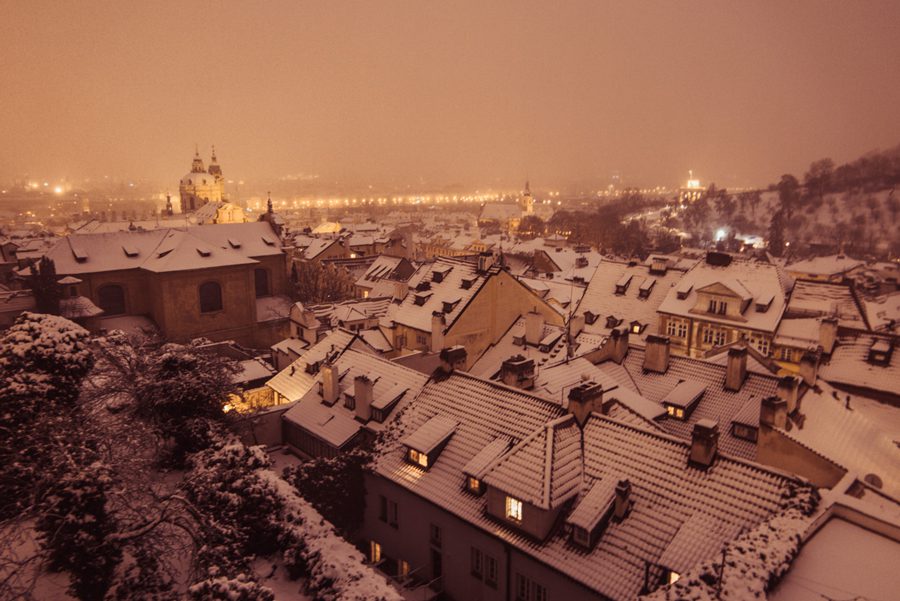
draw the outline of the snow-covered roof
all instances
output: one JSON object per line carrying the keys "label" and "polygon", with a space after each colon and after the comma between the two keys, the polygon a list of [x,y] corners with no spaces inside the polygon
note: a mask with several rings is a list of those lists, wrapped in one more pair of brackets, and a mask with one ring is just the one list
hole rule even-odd
{"label": "snow-covered roof", "polygon": [[403,259],[399,257],[395,257],[387,255],[380,255],[361,277],[356,282],[356,286],[370,287],[376,282],[392,275]]}
{"label": "snow-covered roof", "polygon": [[595,480],[586,487],[587,491],[580,499],[566,520],[568,524],[581,528],[589,532],[593,530],[611,507],[614,501],[616,487],[618,483],[614,478],[607,477],[602,479]]}
{"label": "snow-covered roof", "polygon": [[307,350],[296,361],[269,380],[266,384],[290,402],[296,401],[303,397],[317,381],[317,375],[308,371],[309,366],[319,364],[328,357],[340,356],[351,344],[355,338],[354,333],[339,329],[330,333]]}
{"label": "snow-covered roof", "polygon": [[900,331],[900,297],[900,290],[891,294],[872,300],[865,300],[865,309],[869,324],[874,331]]}
{"label": "snow-covered roof", "polygon": [[838,323],[841,328],[868,329],[866,320],[856,295],[849,285],[799,280],[794,287],[787,308],[786,315],[793,317],[813,317],[834,315],[838,317]]}
{"label": "snow-covered roof", "polygon": [[[632,338],[643,341],[649,334],[657,334],[658,318],[657,310],[669,292],[682,276],[684,272],[668,268],[665,274],[651,274],[648,266],[639,264],[631,265],[627,263],[608,260],[603,260],[597,267],[574,314],[582,315],[588,312],[600,317],[592,324],[585,324],[585,331],[608,336],[611,330],[607,325],[606,319],[610,316],[615,316],[626,324],[637,321],[646,326],[639,335]],[[627,288],[623,294],[617,294],[616,284],[624,276],[631,276]]]}
{"label": "snow-covered roof", "polygon": [[[706,262],[699,263],[684,274],[674,289],[669,289],[665,298],[658,307],[659,312],[690,318],[699,317],[695,309],[698,302],[698,291],[705,289],[725,288],[743,300],[766,301],[773,299],[765,312],[756,311],[755,302],[747,303],[739,319],[721,315],[702,313],[703,320],[774,333],[785,309],[788,281],[777,266],[762,261],[733,259],[728,266],[713,265]],[[699,311],[706,311],[704,306]]]}
{"label": "snow-covered roof", "polygon": [[[511,546],[527,556],[611,599],[635,598],[643,587],[646,563],[655,564],[689,517],[705,511],[710,518],[736,530],[752,527],[777,511],[789,479],[764,467],[720,454],[707,471],[688,466],[689,443],[592,414],[581,431],[561,407],[530,394],[456,371],[446,379],[430,382],[399,420],[403,432],[413,432],[437,415],[459,423],[439,458],[425,471],[407,462],[402,448],[389,444],[379,449],[374,466],[375,472]],[[463,491],[464,467],[499,436],[508,436],[520,443],[505,455],[485,478],[485,483],[507,486],[542,502],[548,498],[557,502],[571,494],[573,485],[579,497],[587,494],[592,481],[627,479],[631,485],[632,510],[624,520],[609,523],[592,549],[574,552],[564,529],[556,528],[542,542],[485,514],[485,499]],[[544,475],[548,466],[560,474]]]}
{"label": "snow-covered roof", "polygon": [[819,345],[820,338],[821,318],[785,318],[781,322],[775,336],[774,341],[777,345],[804,349],[815,350]]}
{"label": "snow-covered roof", "polygon": [[484,220],[507,221],[511,219],[517,219],[522,217],[523,212],[520,206],[514,203],[486,203],[483,207],[478,220]]}
{"label": "snow-covered roof", "polygon": [[60,315],[69,319],[87,318],[101,315],[105,312],[93,303],[89,298],[82,296],[64,298],[60,300]]}
{"label": "snow-covered roof", "polygon": [[266,362],[261,359],[254,358],[245,360],[239,362],[239,371],[232,378],[232,382],[240,384],[251,382],[271,377],[276,371]]}
{"label": "snow-covered roof", "polygon": [[788,264],[784,267],[788,272],[796,277],[811,276],[836,276],[847,272],[859,266],[864,265],[864,261],[841,255],[832,255],[816,257]]}
{"label": "snow-covered roof", "polygon": [[898,383],[900,383],[900,352],[893,352],[886,366],[873,363],[868,360],[871,347],[879,338],[873,335],[853,336],[841,337],[836,345],[828,362],[820,366],[818,374],[819,378],[836,385],[846,385],[876,391],[882,391],[898,395]]}

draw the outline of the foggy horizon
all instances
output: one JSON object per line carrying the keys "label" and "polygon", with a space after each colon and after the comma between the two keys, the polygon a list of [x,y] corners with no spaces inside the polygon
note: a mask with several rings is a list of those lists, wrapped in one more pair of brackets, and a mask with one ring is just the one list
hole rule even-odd
{"label": "foggy horizon", "polygon": [[544,3],[358,4],[272,2],[257,6],[222,3],[119,5],[95,3],[3,2],[0,41],[2,99],[0,177],[122,177],[174,183],[189,169],[196,143],[205,162],[214,144],[226,178],[256,180],[302,174],[353,184],[516,186],[528,178],[538,187],[607,180],[616,172],[627,185],[673,185],[685,180],[689,169],[704,182],[729,187],[766,185],[787,171],[801,176],[811,161],[828,156],[839,163],[900,143],[898,68],[900,5],[888,2],[756,4],[737,7],[715,3],[634,3],[613,6],[584,0],[559,7]]}

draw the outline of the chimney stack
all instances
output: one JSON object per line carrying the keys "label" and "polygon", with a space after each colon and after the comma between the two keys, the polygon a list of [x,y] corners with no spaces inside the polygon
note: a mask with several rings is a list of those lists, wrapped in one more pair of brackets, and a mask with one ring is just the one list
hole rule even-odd
{"label": "chimney stack", "polygon": [[337,366],[329,362],[323,364],[320,369],[321,378],[322,396],[324,402],[329,405],[333,405],[337,400],[339,393],[339,376]]}
{"label": "chimney stack", "polygon": [[760,415],[760,426],[765,426],[779,428],[785,428],[787,423],[787,402],[777,396],[772,396],[763,399],[761,402]]}
{"label": "chimney stack", "polygon": [[533,311],[526,314],[525,319],[525,336],[526,344],[534,346],[538,345],[543,337],[544,321],[543,315],[535,311]]}
{"label": "chimney stack", "polygon": [[444,348],[444,334],[445,318],[443,313],[435,310],[432,314],[431,327],[431,344],[430,348],[431,352],[437,352]]}
{"label": "chimney stack", "polygon": [[355,409],[357,418],[365,422],[371,418],[371,407],[373,400],[374,382],[365,375],[360,375],[355,378],[354,383]]}
{"label": "chimney stack", "polygon": [[670,355],[670,340],[668,337],[655,335],[648,335],[646,341],[645,353],[643,365],[643,370],[660,373],[664,373],[668,370]]}
{"label": "chimney stack", "polygon": [[819,343],[826,355],[830,355],[834,348],[837,339],[838,321],[836,317],[826,317],[821,320],[819,332]]}
{"label": "chimney stack", "polygon": [[464,346],[460,345],[456,345],[441,350],[439,355],[440,363],[440,368],[445,374],[449,374],[456,370],[464,370],[466,366],[467,356],[467,352]]}
{"label": "chimney stack", "polygon": [[698,421],[694,426],[692,433],[690,452],[688,460],[691,465],[705,469],[711,466],[716,455],[719,435],[718,424],[715,420],[704,419]]}
{"label": "chimney stack", "polygon": [[776,393],[778,397],[785,402],[786,410],[786,414],[792,414],[798,405],[800,380],[797,376],[788,375],[781,378],[777,385]]}
{"label": "chimney stack", "polygon": [[573,315],[570,320],[569,325],[569,331],[570,335],[573,339],[579,335],[584,329],[585,325],[585,318],[584,313],[580,315]]}
{"label": "chimney stack", "polygon": [[815,385],[817,379],[817,375],[819,364],[819,354],[815,352],[807,351],[803,355],[800,361],[800,375],[804,382],[811,387]]}
{"label": "chimney stack", "polygon": [[586,382],[570,389],[568,396],[568,412],[575,416],[579,426],[583,427],[591,412],[595,410],[602,414],[602,404],[603,390],[601,385],[593,382]]}
{"label": "chimney stack", "polygon": [[610,338],[607,343],[612,345],[610,358],[618,364],[621,364],[627,354],[629,341],[629,330],[620,326],[615,328],[611,331]]}
{"label": "chimney stack", "polygon": [[630,498],[631,494],[631,486],[629,480],[620,480],[615,488],[614,509],[613,515],[615,520],[620,521],[626,517],[633,503]]}
{"label": "chimney stack", "polygon": [[393,299],[401,302],[405,299],[408,294],[409,290],[409,286],[407,282],[401,281],[393,281]]}
{"label": "chimney stack", "polygon": [[748,350],[746,346],[740,345],[728,349],[725,382],[725,389],[734,392],[739,392],[747,376],[747,362]]}
{"label": "chimney stack", "polygon": [[524,389],[528,389],[532,388],[534,384],[535,366],[533,359],[526,359],[522,354],[511,357],[503,362],[501,368],[501,380],[504,384]]}

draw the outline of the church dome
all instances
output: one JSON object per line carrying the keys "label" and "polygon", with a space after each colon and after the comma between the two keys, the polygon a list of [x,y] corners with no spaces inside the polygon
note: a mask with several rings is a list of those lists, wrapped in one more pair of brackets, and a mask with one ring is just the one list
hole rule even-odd
{"label": "church dome", "polygon": [[186,186],[211,185],[215,183],[215,177],[207,172],[194,172],[192,171],[183,176],[180,181],[181,185]]}

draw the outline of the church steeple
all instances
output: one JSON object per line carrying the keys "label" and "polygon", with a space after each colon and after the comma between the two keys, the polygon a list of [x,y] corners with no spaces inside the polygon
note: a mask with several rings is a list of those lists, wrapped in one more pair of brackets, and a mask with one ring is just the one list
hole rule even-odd
{"label": "church steeple", "polygon": [[271,215],[274,211],[273,209],[273,205],[270,192],[268,192],[267,209],[267,213]]}
{"label": "church steeple", "polygon": [[205,172],[204,165],[199,153],[199,147],[195,145],[195,155],[192,162],[192,166],[191,171],[194,173],[201,173]]}
{"label": "church steeple", "polygon": [[218,164],[214,146],[212,146],[212,150],[211,161],[209,166],[208,173],[214,176],[219,181],[222,177],[222,171],[220,165]]}

